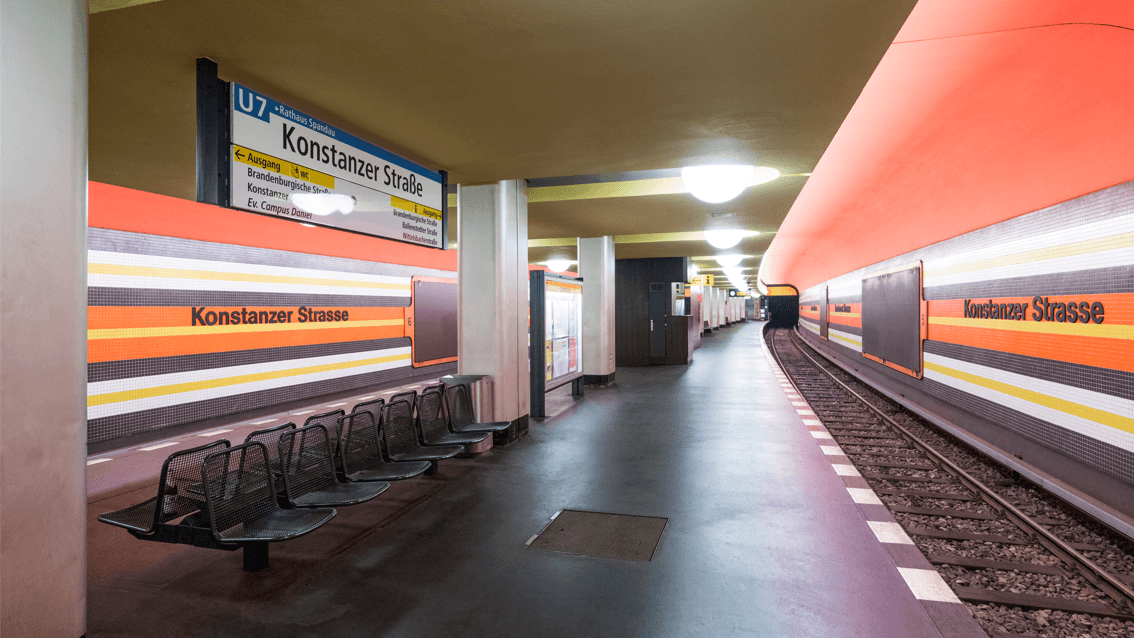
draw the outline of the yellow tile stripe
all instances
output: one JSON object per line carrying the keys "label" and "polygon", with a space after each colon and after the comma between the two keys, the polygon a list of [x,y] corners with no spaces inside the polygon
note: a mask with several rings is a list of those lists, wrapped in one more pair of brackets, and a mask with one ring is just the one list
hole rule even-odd
{"label": "yellow tile stripe", "polygon": [[977,375],[929,362],[924,362],[926,369],[1011,396],[1124,431],[1134,433],[1134,419],[1023,388]]}
{"label": "yellow tile stripe", "polygon": [[404,324],[404,320],[396,319],[358,321],[267,324],[256,324],[197,326],[148,327],[128,328],[88,329],[88,340],[135,338],[147,337],[194,336],[239,333],[328,329],[395,326]]}
{"label": "yellow tile stripe", "polygon": [[94,406],[152,397],[167,395],[289,377],[328,371],[339,370],[409,359],[410,353],[359,360],[248,374],[224,378],[189,382],[88,396],[87,406]]}
{"label": "yellow tile stripe", "polygon": [[847,312],[829,311],[830,316],[851,317],[861,317],[861,313]]}
{"label": "yellow tile stripe", "polygon": [[410,284],[342,280],[336,279],[240,273],[182,269],[90,263],[87,270],[91,274],[101,274],[224,281],[238,281],[262,283],[281,283],[286,284],[332,286],[338,287],[401,290],[410,290]]}
{"label": "yellow tile stripe", "polygon": [[1134,339],[1134,325],[1106,324],[1093,324],[1025,321],[990,319],[970,319],[954,317],[929,316],[928,321],[930,325],[936,325],[1003,330],[1041,334],[1050,334],[1118,339]]}
{"label": "yellow tile stripe", "polygon": [[829,330],[828,336],[835,339],[860,347],[862,346],[861,342],[853,339],[841,336]]}
{"label": "yellow tile stripe", "polygon": [[1121,248],[1128,248],[1134,246],[1134,232],[1086,240],[1008,255],[989,258],[942,268],[926,268],[926,277],[934,277],[1010,265],[1014,265]]}

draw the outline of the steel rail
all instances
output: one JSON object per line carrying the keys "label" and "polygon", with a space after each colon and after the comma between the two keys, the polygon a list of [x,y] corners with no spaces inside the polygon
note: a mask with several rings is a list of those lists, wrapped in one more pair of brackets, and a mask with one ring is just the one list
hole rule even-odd
{"label": "steel rail", "polygon": [[[802,355],[840,387],[909,439],[912,444],[941,465],[967,487],[976,493],[991,506],[998,510],[1024,531],[1035,538],[1039,543],[1077,571],[1121,605],[1125,605],[1134,614],[1134,589],[1080,553],[1043,526],[1033,520],[1015,506],[951,461],[893,419],[877,408],[858,393],[836,377],[807,352],[797,341],[802,341],[794,331],[787,330],[789,338]],[[794,387],[798,388],[777,352],[774,339],[771,339],[772,353]]]}

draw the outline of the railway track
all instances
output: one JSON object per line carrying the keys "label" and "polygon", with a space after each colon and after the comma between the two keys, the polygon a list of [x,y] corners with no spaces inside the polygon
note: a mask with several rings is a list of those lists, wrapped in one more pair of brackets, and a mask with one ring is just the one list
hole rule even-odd
{"label": "railway track", "polygon": [[1132,636],[1134,627],[1134,544],[1039,488],[895,404],[811,350],[793,330],[777,329],[767,333],[771,352],[822,423],[905,530],[991,636]]}

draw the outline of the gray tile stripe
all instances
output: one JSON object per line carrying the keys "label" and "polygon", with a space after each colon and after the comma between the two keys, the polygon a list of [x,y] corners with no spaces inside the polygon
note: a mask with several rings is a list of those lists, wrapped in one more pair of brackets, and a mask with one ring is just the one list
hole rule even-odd
{"label": "gray tile stripe", "polygon": [[1001,279],[929,287],[925,288],[925,298],[931,300],[966,299],[985,299],[1003,297],[1022,297],[1064,295],[1083,295],[1125,293],[1134,292],[1134,266],[1115,266],[1099,269]]}
{"label": "gray tile stripe", "polygon": [[[260,248],[100,228],[88,228],[87,249],[123,253],[200,259],[234,263],[305,268],[363,274],[409,277],[416,275],[423,276],[456,278],[456,272],[443,270],[297,252]],[[376,248],[374,258],[381,258],[381,250]]]}
{"label": "gray tile stripe", "polygon": [[410,297],[315,294],[269,293],[233,291],[213,291],[88,287],[88,306],[172,306],[273,307],[409,307]]}
{"label": "gray tile stripe", "polygon": [[828,322],[829,329],[836,330],[841,332],[858,336],[862,336],[862,331],[860,327],[851,326],[840,324],[833,322]]}
{"label": "gray tile stripe", "polygon": [[94,382],[227,367],[314,357],[334,355],[411,346],[411,340],[407,337],[271,348],[118,361],[88,363],[88,382]]}
{"label": "gray tile stripe", "polygon": [[1128,372],[990,350],[943,342],[927,341],[923,343],[925,352],[1043,380],[1091,391],[1098,392],[1134,401],[1134,375]]}
{"label": "gray tile stripe", "polygon": [[406,379],[443,375],[456,372],[456,363],[449,363],[419,368],[396,368],[347,377],[295,385],[228,397],[219,398],[88,420],[88,441],[93,443],[131,435],[159,430],[163,428],[268,407],[279,404],[344,391],[360,389],[378,384]]}
{"label": "gray tile stripe", "polygon": [[839,304],[846,304],[861,303],[861,296],[846,296],[844,297],[837,297],[829,299],[828,304],[832,306]]}
{"label": "gray tile stripe", "polygon": [[1043,446],[1066,455],[1081,463],[1128,483],[1134,483],[1134,455],[1122,449],[984,399],[929,379],[923,379],[921,386],[927,393],[965,410],[985,420],[1023,436]]}

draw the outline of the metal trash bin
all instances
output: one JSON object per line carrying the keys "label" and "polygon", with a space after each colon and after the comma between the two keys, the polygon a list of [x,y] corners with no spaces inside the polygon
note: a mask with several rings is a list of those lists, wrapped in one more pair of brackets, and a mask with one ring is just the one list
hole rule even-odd
{"label": "metal trash bin", "polygon": [[[494,422],[494,405],[493,380],[490,375],[446,375],[439,380],[447,386],[462,385],[467,386],[475,417],[477,422]],[[465,446],[465,454],[476,454],[489,450],[493,445],[494,436],[491,436],[479,443]]]}

